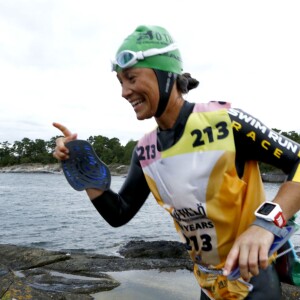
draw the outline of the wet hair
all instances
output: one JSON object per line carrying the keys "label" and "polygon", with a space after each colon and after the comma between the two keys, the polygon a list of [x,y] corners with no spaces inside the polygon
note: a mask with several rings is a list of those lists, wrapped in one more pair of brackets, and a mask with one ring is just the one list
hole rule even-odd
{"label": "wet hair", "polygon": [[180,75],[179,74],[176,80],[177,89],[183,94],[187,94],[190,90],[195,88],[198,87],[199,83],[198,79],[192,78],[190,73],[184,73]]}

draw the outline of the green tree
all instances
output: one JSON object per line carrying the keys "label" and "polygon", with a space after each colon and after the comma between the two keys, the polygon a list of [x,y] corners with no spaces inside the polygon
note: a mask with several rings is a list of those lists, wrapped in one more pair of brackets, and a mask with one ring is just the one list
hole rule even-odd
{"label": "green tree", "polygon": [[47,164],[49,161],[49,154],[47,150],[47,142],[41,139],[36,139],[33,143],[33,141],[31,142],[30,155],[31,161],[37,163]]}
{"label": "green tree", "polygon": [[12,154],[12,146],[8,141],[4,141],[6,142],[0,143],[0,166],[4,166],[13,165],[14,163],[14,157]]}
{"label": "green tree", "polygon": [[114,154],[110,148],[109,147],[109,138],[99,135],[97,136],[93,136],[89,137],[88,141],[91,143],[96,153],[99,157],[102,160],[107,164],[111,164],[114,160]]}
{"label": "green tree", "polygon": [[118,138],[111,138],[113,139],[109,139],[108,143],[108,147],[111,151],[113,154],[112,161],[109,163],[122,163],[123,154],[124,150],[124,148],[121,144]]}
{"label": "green tree", "polygon": [[[24,163],[55,163],[57,161],[52,154],[56,146],[56,139],[60,136],[54,136],[48,142],[41,139],[37,139],[33,141],[25,137],[20,141],[16,141],[11,145],[8,141],[0,143],[0,166],[19,164]],[[94,148],[97,155],[107,164],[117,163],[126,164],[130,164],[133,150],[137,143],[137,141],[130,140],[125,146],[122,146],[118,138],[110,138],[99,135],[89,137],[88,140]],[[294,131],[282,132],[278,129],[273,129],[275,132],[280,133],[284,136],[300,144],[300,134]],[[276,172],[276,168],[262,163],[260,163],[261,172]]]}
{"label": "green tree", "polygon": [[50,139],[50,141],[47,141],[46,144],[46,148],[48,155],[48,163],[57,163],[57,159],[53,157],[53,153],[55,149],[56,145],[56,139],[61,136],[55,136]]}

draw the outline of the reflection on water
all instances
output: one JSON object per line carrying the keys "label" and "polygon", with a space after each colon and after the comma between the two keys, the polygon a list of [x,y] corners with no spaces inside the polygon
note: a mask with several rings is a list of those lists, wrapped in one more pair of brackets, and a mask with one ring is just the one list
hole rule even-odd
{"label": "reflection on water", "polygon": [[97,300],[159,300],[166,300],[199,299],[200,295],[200,289],[192,272],[185,270],[178,270],[175,272],[160,272],[156,270],[139,271],[114,272],[107,273],[117,280],[121,282],[121,285],[111,291],[106,292],[102,292],[92,295]]}

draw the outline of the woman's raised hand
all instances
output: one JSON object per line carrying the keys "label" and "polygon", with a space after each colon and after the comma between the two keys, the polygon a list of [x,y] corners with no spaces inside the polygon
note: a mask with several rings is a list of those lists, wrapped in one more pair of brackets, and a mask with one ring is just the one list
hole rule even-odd
{"label": "woman's raised hand", "polygon": [[55,127],[61,131],[64,136],[65,137],[60,137],[56,139],[56,146],[54,151],[53,154],[54,157],[59,160],[65,160],[69,158],[69,154],[68,156],[69,151],[67,147],[64,145],[70,141],[78,139],[77,138],[77,134],[71,132],[68,128],[63,125],[59,123],[54,122],[53,125]]}

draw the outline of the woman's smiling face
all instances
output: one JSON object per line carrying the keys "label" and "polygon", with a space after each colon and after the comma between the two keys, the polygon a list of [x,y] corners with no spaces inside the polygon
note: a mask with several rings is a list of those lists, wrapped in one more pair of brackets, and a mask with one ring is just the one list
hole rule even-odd
{"label": "woman's smiling face", "polygon": [[159,99],[159,90],[158,85],[157,78],[153,70],[149,68],[129,68],[117,73],[117,77],[122,87],[122,97],[126,99],[132,106],[136,114],[137,119],[141,120],[148,119],[154,116],[157,110]]}

